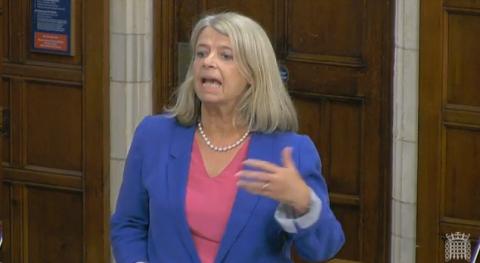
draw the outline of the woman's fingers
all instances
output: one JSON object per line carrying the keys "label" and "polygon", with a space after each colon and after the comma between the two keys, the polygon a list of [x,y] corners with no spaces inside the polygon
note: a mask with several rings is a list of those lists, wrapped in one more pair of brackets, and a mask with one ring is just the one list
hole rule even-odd
{"label": "woman's fingers", "polygon": [[269,182],[272,178],[272,174],[258,171],[256,171],[242,170],[235,175],[241,179],[239,180],[254,181]]}
{"label": "woman's fingers", "polygon": [[265,171],[266,172],[274,173],[278,171],[278,170],[282,168],[272,163],[266,161],[255,159],[248,159],[248,160],[243,161],[244,165],[261,170]]}
{"label": "woman's fingers", "polygon": [[272,174],[258,171],[242,170],[235,175],[240,179],[237,182],[237,186],[241,187],[250,192],[255,194],[259,194],[267,196],[267,192],[269,188],[272,178]]}
{"label": "woman's fingers", "polygon": [[283,166],[286,168],[290,168],[295,166],[292,155],[293,149],[292,147],[285,147],[282,151],[282,156]]}
{"label": "woman's fingers", "polygon": [[237,182],[237,186],[241,187],[246,190],[255,194],[259,194],[268,196],[268,193],[270,189],[270,184],[269,182],[251,181],[240,180]]}
{"label": "woman's fingers", "polygon": [[276,200],[283,203],[290,204],[304,204],[303,195],[301,199],[298,193],[302,193],[308,187],[299,173],[292,156],[293,147],[285,147],[281,153],[282,161],[281,165],[279,165],[265,161],[256,159],[249,159],[243,162],[249,168],[236,173],[239,179],[237,183],[238,186],[252,193],[262,195]]}

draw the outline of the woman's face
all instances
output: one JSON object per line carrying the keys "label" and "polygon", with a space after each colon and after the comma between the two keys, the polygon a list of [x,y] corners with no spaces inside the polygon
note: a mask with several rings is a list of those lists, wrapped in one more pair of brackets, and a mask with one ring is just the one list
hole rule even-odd
{"label": "woman's face", "polygon": [[206,27],[199,35],[195,48],[195,57],[193,67],[196,94],[200,100],[205,105],[212,105],[223,107],[235,107],[241,97],[247,88],[248,82],[240,72],[238,64],[229,37],[218,32],[211,27]]}

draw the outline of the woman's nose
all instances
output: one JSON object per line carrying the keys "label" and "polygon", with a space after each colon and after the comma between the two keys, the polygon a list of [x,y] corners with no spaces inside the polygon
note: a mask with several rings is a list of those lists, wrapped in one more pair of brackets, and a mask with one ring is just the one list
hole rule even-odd
{"label": "woman's nose", "polygon": [[211,53],[207,55],[204,59],[204,61],[203,65],[206,67],[214,67],[212,68],[216,67],[216,63],[215,56],[214,52],[211,52]]}

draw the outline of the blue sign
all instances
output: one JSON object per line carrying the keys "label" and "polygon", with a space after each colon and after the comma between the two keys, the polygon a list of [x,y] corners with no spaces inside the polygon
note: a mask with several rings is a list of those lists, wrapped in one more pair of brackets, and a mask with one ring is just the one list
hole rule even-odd
{"label": "blue sign", "polygon": [[72,29],[71,8],[71,0],[32,0],[32,51],[43,52],[65,55],[72,55],[72,42],[71,33]]}

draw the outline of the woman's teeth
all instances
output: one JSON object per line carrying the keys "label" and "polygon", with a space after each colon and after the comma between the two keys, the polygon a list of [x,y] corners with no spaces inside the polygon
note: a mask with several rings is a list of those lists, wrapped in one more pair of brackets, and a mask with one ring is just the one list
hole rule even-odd
{"label": "woman's teeth", "polygon": [[205,87],[219,88],[221,87],[221,83],[215,80],[204,80],[202,84]]}

